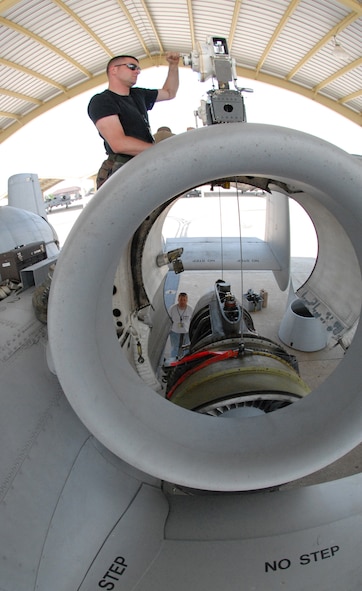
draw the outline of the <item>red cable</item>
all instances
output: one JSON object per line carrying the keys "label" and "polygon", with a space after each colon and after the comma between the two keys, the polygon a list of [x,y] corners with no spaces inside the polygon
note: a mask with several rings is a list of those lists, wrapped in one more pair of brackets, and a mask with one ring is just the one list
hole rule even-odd
{"label": "red cable", "polygon": [[177,387],[188,377],[197,371],[214,363],[227,359],[231,358],[235,358],[239,356],[239,352],[238,348],[233,350],[221,351],[205,351],[193,354],[185,357],[181,360],[171,365],[177,366],[181,365],[192,360],[203,357],[208,356],[208,359],[184,373],[176,382],[172,387],[167,394],[167,398],[170,399]]}

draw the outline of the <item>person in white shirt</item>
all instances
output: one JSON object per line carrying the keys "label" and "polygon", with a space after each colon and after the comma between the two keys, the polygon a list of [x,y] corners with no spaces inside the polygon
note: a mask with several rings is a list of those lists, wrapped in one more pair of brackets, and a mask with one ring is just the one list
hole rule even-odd
{"label": "person in white shirt", "polygon": [[180,292],[178,296],[178,300],[176,304],[172,305],[169,309],[169,314],[172,321],[172,324],[170,332],[171,350],[171,357],[182,357],[182,348],[189,345],[189,335],[188,335],[191,317],[194,309],[188,304],[188,295],[184,292]]}

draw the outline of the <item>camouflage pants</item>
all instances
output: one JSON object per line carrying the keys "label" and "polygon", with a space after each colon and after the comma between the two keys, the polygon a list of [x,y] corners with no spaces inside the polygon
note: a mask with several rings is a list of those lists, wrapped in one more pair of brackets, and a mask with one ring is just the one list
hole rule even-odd
{"label": "camouflage pants", "polygon": [[109,177],[121,167],[129,160],[133,157],[130,156],[110,155],[102,164],[98,172],[96,180],[96,186],[98,190]]}

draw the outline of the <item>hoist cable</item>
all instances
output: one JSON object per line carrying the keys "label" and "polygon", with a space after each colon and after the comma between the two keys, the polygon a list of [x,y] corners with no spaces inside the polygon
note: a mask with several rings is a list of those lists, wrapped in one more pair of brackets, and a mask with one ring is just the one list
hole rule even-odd
{"label": "hoist cable", "polygon": [[223,281],[224,277],[224,260],[223,239],[223,226],[222,211],[221,198],[221,194],[220,187],[218,188],[219,210],[220,232],[220,247],[221,269],[221,278]]}
{"label": "hoist cable", "polygon": [[[240,198],[240,193],[237,181],[236,184],[236,194],[238,214],[239,234],[239,240],[240,262],[240,301],[241,305],[242,317],[243,319],[243,307],[244,309],[243,300],[243,251],[242,238],[241,221]],[[243,329],[241,332],[240,341],[242,341],[243,333]]]}

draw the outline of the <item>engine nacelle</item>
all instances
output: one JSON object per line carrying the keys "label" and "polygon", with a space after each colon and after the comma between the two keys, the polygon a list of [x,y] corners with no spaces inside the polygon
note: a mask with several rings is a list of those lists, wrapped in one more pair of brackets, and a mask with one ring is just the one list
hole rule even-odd
{"label": "engine nacelle", "polygon": [[[278,411],[244,420],[242,430],[238,419],[225,421],[187,410],[164,399],[144,383],[131,367],[119,346],[112,316],[112,292],[116,269],[134,233],[142,222],[162,204],[196,186],[201,186],[212,180],[248,175],[271,179],[297,193],[299,200],[308,199],[313,210],[326,209],[348,236],[355,257],[343,262],[352,282],[360,277],[362,262],[362,247],[360,237],[362,169],[358,160],[322,140],[293,130],[264,125],[232,123],[226,126],[216,125],[175,136],[138,156],[109,179],[87,207],[86,215],[79,217],[63,248],[56,269],[50,297],[49,336],[57,375],[72,406],[89,429],[102,443],[128,463],[159,478],[192,488],[229,491],[265,488],[310,474],[340,458],[361,442],[362,424],[361,367],[360,358],[362,326],[358,326],[351,346],[335,372],[312,393]],[[353,319],[356,307],[354,302],[349,317]],[[160,250],[154,253],[155,262]]]}

